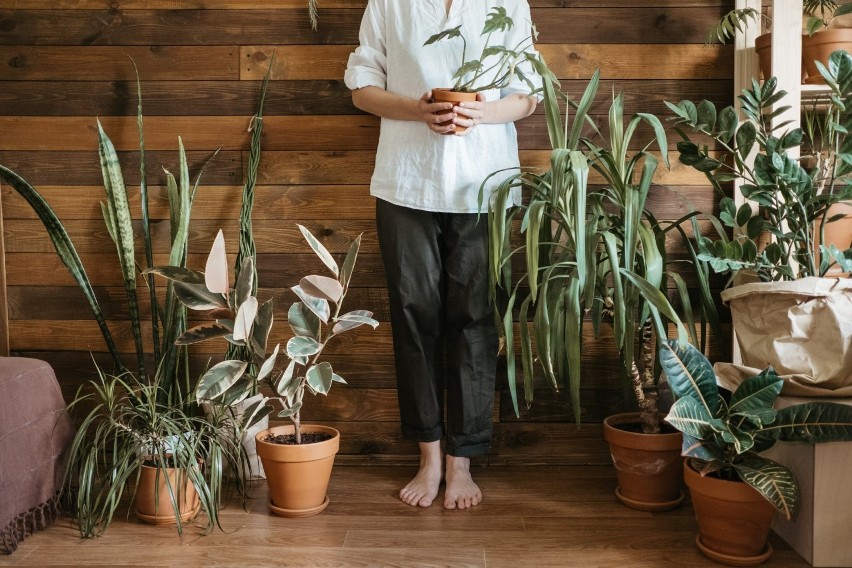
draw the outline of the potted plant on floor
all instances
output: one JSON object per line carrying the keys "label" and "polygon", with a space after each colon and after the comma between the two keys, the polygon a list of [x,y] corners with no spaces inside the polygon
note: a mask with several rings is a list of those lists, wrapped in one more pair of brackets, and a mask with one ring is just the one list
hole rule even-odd
{"label": "potted plant on floor", "polygon": [[683,433],[683,455],[689,458],[684,465],[685,479],[690,491],[699,529],[696,543],[704,554],[716,561],[737,566],[759,565],[771,555],[772,547],[766,541],[773,515],[777,510],[789,520],[796,511],[799,493],[795,478],[787,468],[761,455],[778,441],[817,443],[852,440],[852,406],[816,401],[775,410],[773,405],[783,386],[783,381],[771,367],[747,379],[727,399],[721,395],[711,364],[699,351],[689,344],[685,349],[671,341],[661,345],[659,357],[673,391],[678,397],[666,420]]}
{"label": "potted plant on floor", "polygon": [[198,400],[227,405],[243,400],[264,383],[275,395],[263,398],[247,408],[242,418],[241,428],[247,428],[274,410],[273,402],[279,407],[278,418],[290,418],[292,424],[261,431],[255,436],[270,490],[270,510],[279,516],[298,517],[319,514],[329,503],[326,492],[335,455],[339,447],[339,431],[326,426],[301,424],[301,411],[305,392],[326,395],[334,382],[345,383],[328,362],[320,360],[323,350],[334,337],[363,325],[378,326],[371,312],[363,310],[341,312],[360,247],[360,235],[352,243],[341,267],[327,250],[304,226],[298,226],[312,250],[335,277],[309,275],[291,288],[299,299],[288,310],[288,324],[295,335],[287,343],[285,350],[289,362],[283,371],[275,369],[281,345],[268,351],[267,344],[273,321],[272,299],[260,304],[252,292],[254,273],[252,257],[246,257],[234,289],[229,284],[224,239],[220,230],[214,243],[204,272],[172,267],[157,268],[150,271],[179,284],[184,293],[181,299],[190,309],[207,310],[213,322],[190,329],[177,342],[181,344],[190,344],[218,337],[245,349],[251,356],[250,360],[226,360],[213,366],[201,378],[194,394]]}
{"label": "potted plant on floor", "polygon": [[[457,103],[477,100],[477,93],[505,87],[516,77],[525,82],[531,91],[536,91],[537,87],[531,76],[524,72],[523,63],[536,59],[537,55],[533,48],[533,40],[536,34],[534,26],[531,35],[523,36],[512,48],[491,41],[493,36],[502,37],[514,27],[515,23],[508,15],[506,8],[497,5],[488,13],[481,34],[483,38],[482,49],[477,59],[467,59],[468,42],[461,32],[462,25],[444,30],[426,39],[424,47],[440,41],[461,38],[462,44],[461,63],[453,75],[454,85],[450,87],[432,88],[432,97],[434,102],[448,102]],[[455,133],[465,132],[466,127],[457,126]],[[451,123],[451,119],[440,123],[444,125]]]}
{"label": "potted plant on floor", "polygon": [[[847,273],[852,267],[852,252],[847,231],[846,243],[830,243],[825,240],[826,228],[842,220],[843,215],[828,216],[832,206],[852,200],[849,178],[852,168],[852,140],[845,135],[852,122],[852,110],[842,102],[852,91],[852,57],[844,51],[832,54],[829,66],[818,66],[833,92],[831,104],[837,108],[837,137],[827,181],[822,167],[809,171],[787,151],[800,145],[804,136],[800,128],[785,132],[782,125],[771,124],[785,92],[777,91],[774,79],[749,87],[741,97],[744,120],[730,107],[717,112],[709,102],[700,103],[706,112],[698,113],[693,102],[667,103],[676,114],[675,123],[712,138],[726,150],[728,161],[709,154],[707,149],[691,142],[685,131],[678,145],[681,161],[703,172],[721,194],[723,182],[738,178],[743,180],[740,190],[746,201],[738,207],[730,197],[720,200],[720,222],[735,232],[732,239],[720,231],[718,240],[698,239],[699,257],[707,261],[717,273],[731,273],[731,282],[741,271],[760,281],[737,286],[723,292],[722,299],[730,304],[744,367],[730,368],[723,374],[728,387],[769,364],[796,385],[826,391],[852,385],[852,353],[847,349],[849,334],[840,323],[852,312],[852,280],[823,277],[837,264]],[[757,153],[753,165],[745,159],[755,149]]]}
{"label": "potted plant on floor", "polygon": [[[658,117],[641,112],[625,122],[622,96],[614,96],[609,115],[610,142],[601,145],[580,135],[586,125],[601,134],[587,112],[596,94],[599,75],[596,71],[579,103],[569,101],[566,106],[576,110],[573,125],[561,117],[560,102],[568,97],[558,89],[558,82],[546,66],[536,64],[544,79],[544,103],[552,145],[551,168],[543,174],[521,172],[507,179],[496,190],[489,208],[490,274],[495,297],[501,289],[509,296],[506,304],[498,307],[508,366],[509,386],[517,412],[515,385],[514,308],[519,308],[521,358],[526,402],[532,403],[534,373],[533,342],[545,376],[554,388],[568,387],[576,421],[580,421],[580,360],[585,315],[590,315],[596,333],[607,311],[611,315],[617,349],[621,356],[625,376],[641,413],[610,418],[606,430],[620,482],[616,494],[626,505],[647,510],[671,509],[682,500],[679,434],[661,435],[653,357],[655,338],[665,338],[667,323],[674,322],[681,342],[686,343],[688,331],[666,296],[669,278],[674,280],[686,306],[690,306],[685,285],[666,260],[664,240],[694,213],[666,227],[644,208],[658,160],[647,148],[656,142],[663,160],[667,160],[666,136]],[[632,155],[627,148],[639,122],[646,122],[655,132],[654,140]],[[697,261],[706,314],[716,318],[703,264]],[[513,190],[522,184],[531,188],[528,202],[519,208],[510,208]],[[660,470],[661,487],[651,482],[648,473],[656,468],[642,466],[662,459],[668,465]],[[510,272],[513,257],[524,254],[526,272],[515,280]],[[604,178],[604,185],[589,191],[588,176],[592,168]],[[512,227],[520,217],[524,241],[519,246],[513,243]],[[655,448],[649,455],[636,449],[649,443]],[[641,335],[644,345],[640,353],[634,348]],[[687,310],[690,327],[695,337],[691,310]],[[532,334],[525,324],[532,311]]]}

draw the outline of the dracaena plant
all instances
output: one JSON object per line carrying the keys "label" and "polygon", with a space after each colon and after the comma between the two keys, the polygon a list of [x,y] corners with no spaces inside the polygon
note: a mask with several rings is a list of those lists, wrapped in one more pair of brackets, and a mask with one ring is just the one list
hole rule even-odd
{"label": "dracaena plant", "polygon": [[[683,140],[677,144],[681,162],[703,172],[720,195],[726,195],[721,184],[738,179],[742,180],[739,190],[746,201],[738,207],[730,197],[721,198],[717,241],[704,236],[698,240],[699,258],[708,261],[718,273],[734,273],[744,269],[753,270],[762,281],[790,280],[812,276],[823,276],[837,263],[845,270],[852,268],[852,249],[841,250],[824,242],[824,231],[816,228],[838,220],[843,216],[828,217],[828,209],[835,203],[852,199],[852,187],[848,186],[852,172],[852,140],[846,134],[852,126],[852,109],[843,101],[852,91],[852,56],[840,50],[831,55],[828,67],[817,65],[832,90],[831,104],[836,120],[832,125],[834,140],[828,165],[809,170],[788,151],[803,144],[803,132],[800,128],[784,130],[788,123],[774,124],[774,119],[789,108],[779,105],[786,93],[778,88],[774,77],[761,84],[756,81],[739,96],[743,117],[731,105],[718,111],[713,103],[704,100],[697,105],[689,101],[666,105],[677,115],[673,119]],[[712,138],[723,150],[724,156],[712,155],[708,148],[691,141],[686,129]],[[726,228],[734,232],[733,238],[727,238]],[[772,239],[759,240],[767,232]],[[752,152],[756,152],[753,163],[748,159]]]}
{"label": "dracaena plant", "polygon": [[224,237],[220,231],[215,240],[203,272],[175,267],[161,267],[150,271],[174,282],[180,299],[189,309],[207,311],[212,321],[187,330],[177,341],[180,346],[220,337],[241,348],[242,358],[224,360],[207,370],[197,384],[195,395],[198,401],[228,406],[246,399],[265,385],[274,396],[264,396],[246,409],[241,419],[240,428],[248,428],[278,408],[278,417],[290,419],[295,426],[296,443],[301,443],[301,411],[305,392],[326,395],[334,382],[346,383],[334,370],[329,362],[320,360],[324,349],[332,339],[343,333],[363,325],[378,327],[371,311],[364,310],[342,311],[360,246],[361,235],[353,241],[341,267],[307,228],[298,226],[310,247],[334,276],[311,275],[303,277],[298,285],[291,288],[299,299],[289,307],[288,322],[294,335],[286,344],[285,353],[288,363],[283,370],[276,368],[281,344],[269,351],[268,340],[273,323],[272,299],[260,303],[254,293],[255,272],[253,258],[246,256],[233,289],[229,283]]}
{"label": "dracaena plant", "polygon": [[784,384],[772,368],[746,380],[726,399],[721,393],[711,364],[697,349],[690,345],[683,349],[672,341],[661,345],[659,358],[673,392],[678,397],[665,420],[683,433],[683,455],[694,459],[700,473],[730,480],[739,479],[752,486],[789,520],[796,509],[799,493],[795,477],[787,468],[761,455],[779,441],[814,443],[852,440],[852,406],[826,402],[813,402],[775,409],[774,404]]}
{"label": "dracaena plant", "polygon": [[461,25],[441,31],[427,39],[423,46],[427,46],[439,41],[460,38],[462,43],[461,63],[453,75],[454,84],[452,90],[459,92],[474,92],[502,88],[508,85],[515,76],[523,80],[533,92],[537,87],[519,66],[519,62],[537,60],[536,55],[531,52],[535,31],[533,26],[533,36],[526,37],[513,46],[506,46],[498,44],[491,45],[491,40],[494,33],[508,31],[514,26],[514,22],[504,7],[494,7],[487,16],[481,35],[485,37],[482,50],[476,59],[467,59],[467,40],[461,32]]}
{"label": "dracaena plant", "polygon": [[[667,160],[666,136],[658,117],[642,112],[625,119],[623,96],[614,95],[609,114],[609,139],[604,141],[600,129],[588,113],[596,94],[600,75],[596,71],[579,103],[569,100],[551,71],[543,63],[536,63],[536,69],[544,78],[544,105],[552,147],[550,169],[542,174],[522,171],[510,176],[495,189],[487,212],[490,237],[490,279],[495,297],[500,289],[509,296],[506,304],[498,307],[508,364],[509,390],[518,413],[515,382],[514,309],[517,305],[525,399],[529,405],[534,398],[534,351],[546,378],[554,388],[568,387],[576,421],[580,420],[580,376],[584,320],[588,314],[597,334],[606,312],[611,316],[616,346],[621,356],[626,380],[640,410],[644,432],[659,432],[660,420],[657,409],[653,359],[655,337],[666,337],[666,323],[673,322],[681,341],[686,344],[688,331],[666,296],[669,281],[673,281],[683,297],[693,339],[697,336],[685,284],[667,259],[664,244],[668,233],[679,229],[692,215],[673,223],[661,223],[645,208],[658,160],[649,148],[655,143],[663,160]],[[636,152],[630,151],[632,135],[643,121],[655,132],[653,139]],[[707,309],[702,312],[717,320],[707,281],[707,269],[695,259]],[[511,207],[517,187],[530,187],[529,198],[519,207]],[[523,255],[526,269],[520,276],[512,276],[512,259]],[[605,181],[600,187],[589,186],[589,170],[595,170]],[[522,242],[514,244],[514,227],[519,220]],[[594,139],[581,136],[586,127],[593,129]],[[484,182],[480,191],[480,209],[485,200]],[[641,336],[644,349],[634,349]],[[526,324],[532,314],[532,334]]]}

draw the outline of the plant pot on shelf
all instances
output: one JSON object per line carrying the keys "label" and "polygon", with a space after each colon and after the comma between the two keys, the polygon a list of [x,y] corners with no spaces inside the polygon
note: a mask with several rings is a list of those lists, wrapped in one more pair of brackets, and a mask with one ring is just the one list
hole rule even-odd
{"label": "plant pot on shelf", "polygon": [[756,566],[767,560],[772,555],[772,547],[767,541],[770,525],[776,509],[751,486],[741,481],[730,481],[710,476],[702,476],[694,467],[691,460],[685,460],[683,468],[685,482],[689,489],[699,531],[695,541],[701,552],[713,560],[725,564],[736,566]]}
{"label": "plant pot on shelf", "polygon": [[[475,92],[460,92],[447,88],[437,88],[432,90],[432,98],[433,102],[452,102],[454,105],[460,102],[475,102],[477,95]],[[457,133],[465,132],[467,128],[457,124],[455,131]],[[453,120],[451,119],[438,123],[442,126],[450,124]]]}
{"label": "plant pot on shelf", "polygon": [[135,502],[137,516],[146,523],[157,525],[173,525],[177,522],[171,495],[173,494],[178,505],[181,523],[188,522],[194,519],[200,510],[200,501],[194,485],[185,470],[173,468],[161,468],[153,466],[141,465],[139,484],[136,493]]}
{"label": "plant pot on shelf", "polygon": [[295,431],[294,425],[284,425],[261,431],[256,435],[257,451],[263,464],[269,488],[270,500],[269,507],[274,514],[285,517],[304,517],[318,514],[326,508],[329,502],[326,494],[335,456],[339,449],[340,433],[334,428],[317,425],[302,425],[301,429],[302,435],[314,433],[329,435],[329,439],[320,442],[295,445],[278,444],[265,441],[267,436],[290,435]]}
{"label": "plant pot on shelf", "polygon": [[[768,33],[758,36],[755,40],[755,50],[758,56],[759,62],[759,68],[761,76],[766,79],[772,76],[771,54],[772,54],[771,46],[772,40],[772,33]],[[801,69],[801,79],[804,84],[806,77],[806,70],[803,58]],[[806,36],[803,36],[803,41]]]}
{"label": "plant pot on shelf", "polygon": [[815,33],[811,36],[803,35],[802,40],[802,57],[806,75],[805,82],[809,84],[825,84],[824,79],[816,67],[815,60],[827,66],[829,57],[834,51],[841,50],[852,52],[852,29],[830,29]]}
{"label": "plant pot on shelf", "polygon": [[680,505],[684,498],[682,487],[683,482],[681,449],[682,445],[682,435],[679,431],[665,432],[658,434],[642,434],[639,413],[627,413],[610,416],[604,422],[604,435],[609,445],[618,483],[615,496],[626,506],[643,511],[661,511],[670,510]]}

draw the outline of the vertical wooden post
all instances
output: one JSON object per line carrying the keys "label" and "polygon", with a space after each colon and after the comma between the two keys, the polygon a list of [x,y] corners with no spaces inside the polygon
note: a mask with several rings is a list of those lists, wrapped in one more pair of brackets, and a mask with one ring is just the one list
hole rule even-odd
{"label": "vertical wooden post", "polygon": [[6,286],[5,259],[4,233],[2,199],[2,184],[0,184],[0,356],[8,356],[10,351],[9,348],[8,316]]}
{"label": "vertical wooden post", "polygon": [[[772,70],[778,81],[778,88],[787,91],[787,95],[781,104],[789,107],[787,111],[775,118],[776,123],[787,122],[791,123],[785,128],[791,130],[800,126],[801,116],[801,74],[802,24],[803,0],[773,0]],[[796,147],[787,149],[787,154],[793,158],[797,158],[800,150]]]}

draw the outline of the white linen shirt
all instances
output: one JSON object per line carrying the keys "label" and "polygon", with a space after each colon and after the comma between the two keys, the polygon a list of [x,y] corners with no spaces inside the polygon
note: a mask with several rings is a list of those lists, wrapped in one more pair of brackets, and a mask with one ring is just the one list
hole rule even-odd
{"label": "white linen shirt", "polygon": [[[515,24],[510,30],[493,32],[490,43],[514,48],[531,34],[530,10],[527,0],[453,0],[449,14],[445,13],[445,0],[369,0],[362,22],[359,35],[360,46],[350,55],[345,76],[346,86],[353,90],[373,85],[399,95],[417,99],[432,88],[451,87],[452,75],[461,63],[463,43],[460,38],[445,39],[427,46],[422,45],[429,37],[442,30],[462,24],[461,31],[467,41],[466,60],[478,58],[486,38],[481,34],[487,14],[495,6],[503,6]],[[498,170],[508,170],[490,178],[486,187],[486,197],[502,181],[517,171],[519,165],[516,129],[513,123],[497,124],[480,124],[465,136],[435,134],[420,121],[404,121],[382,118],[374,172],[371,181],[371,195],[401,206],[435,212],[470,213],[479,212],[478,199],[480,186],[489,175]],[[518,92],[530,95],[529,86],[516,77],[508,86],[500,90],[482,91],[487,102]],[[532,80],[539,79],[527,62],[523,62],[524,75]],[[520,203],[520,189],[516,189],[515,202]],[[483,210],[489,201],[483,200]]]}

